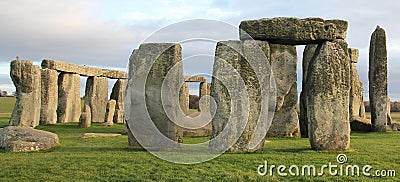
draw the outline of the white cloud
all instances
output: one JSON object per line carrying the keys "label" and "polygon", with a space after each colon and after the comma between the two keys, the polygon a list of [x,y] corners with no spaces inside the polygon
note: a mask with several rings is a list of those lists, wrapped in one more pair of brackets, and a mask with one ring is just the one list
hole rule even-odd
{"label": "white cloud", "polygon": [[206,11],[206,15],[210,17],[214,17],[216,19],[226,18],[234,16],[238,16],[240,15],[240,11],[224,11],[219,8],[211,8]]}
{"label": "white cloud", "polygon": [[56,1],[46,0],[39,2],[32,0],[22,0],[20,1],[4,1],[0,2],[0,22],[3,26],[0,30],[0,57],[2,61],[13,59],[18,56],[22,59],[27,59],[39,61],[45,58],[57,59],[76,63],[85,64],[112,65],[124,66],[130,51],[132,49],[130,45],[134,42],[136,37],[134,33],[129,30],[127,26],[119,23],[107,23],[99,21],[93,18],[98,13],[92,1],[86,1],[83,3],[69,3],[65,1]]}

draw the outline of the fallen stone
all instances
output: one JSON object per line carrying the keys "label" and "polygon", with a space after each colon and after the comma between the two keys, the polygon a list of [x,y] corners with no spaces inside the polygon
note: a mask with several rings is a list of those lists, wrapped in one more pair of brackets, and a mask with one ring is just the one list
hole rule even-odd
{"label": "fallen stone", "polygon": [[[202,137],[211,136],[212,132],[212,125],[210,121],[206,126],[196,129],[181,128],[179,129],[183,130],[183,136],[188,137]],[[189,115],[188,116],[193,118],[198,116],[200,113],[198,112],[196,113],[192,113]]]}
{"label": "fallen stone", "polygon": [[33,65],[31,61],[25,60],[15,60],[10,63],[10,76],[16,88],[16,101],[13,112],[10,119],[9,124],[11,126],[15,126],[36,127],[39,123],[40,118],[41,98],[41,76],[40,67]]}
{"label": "fallen stone", "polygon": [[367,132],[371,132],[372,130],[372,128],[371,121],[365,118],[359,117],[353,117],[350,123],[351,129],[351,131]]}
{"label": "fallen stone", "polygon": [[388,125],[386,127],[387,132],[388,131],[400,131],[400,123],[392,123]]}
{"label": "fallen stone", "polygon": [[41,69],[41,101],[40,120],[40,124],[46,125],[51,124],[56,124],[57,122],[57,117],[58,95],[58,72],[54,70],[48,69]]}
{"label": "fallen stone", "polygon": [[386,35],[385,30],[378,26],[371,36],[369,55],[369,93],[371,113],[371,119],[373,130],[377,132],[381,132],[386,131],[387,119],[388,113],[387,108],[388,96],[387,59],[386,39]]}
{"label": "fallen stone", "polygon": [[80,77],[78,74],[66,73],[60,73],[58,79],[58,93],[57,122],[59,123],[78,122],[81,114],[81,110],[80,87]]}
{"label": "fallen stone", "polygon": [[122,71],[112,70],[103,69],[87,66],[82,66],[71,63],[53,60],[43,60],[41,64],[42,68],[46,68],[56,70],[62,72],[73,73],[78,74],[84,76],[93,77],[91,76],[104,77],[115,79],[126,79],[127,77],[127,73]]}
{"label": "fallen stone", "polygon": [[85,94],[84,98],[85,104],[89,105],[91,109],[91,121],[94,122],[104,122],[105,117],[106,113],[106,109],[108,101],[108,79],[105,77],[88,77],[87,80],[86,85]]}
{"label": "fallen stone", "polygon": [[325,20],[317,18],[308,18],[304,19],[292,18],[265,18],[257,20],[248,20],[240,22],[240,40],[247,40],[251,39],[258,40],[265,40],[271,43],[278,44],[302,45],[323,43],[325,41],[332,41],[336,39],[345,39],[347,30],[348,22],[341,20]]}
{"label": "fallen stone", "polygon": [[113,119],[114,124],[115,123],[125,123],[125,119],[124,114],[125,110],[124,109],[124,95],[126,88],[127,81],[124,79],[118,79],[114,85],[111,92],[110,99],[112,99],[116,101],[115,111]]}
{"label": "fallen stone", "polygon": [[6,152],[22,152],[41,151],[50,149],[59,145],[59,140],[57,135],[53,133],[45,131],[39,130],[34,129],[29,127],[25,127],[9,126],[0,131],[0,148]]}
{"label": "fallen stone", "polygon": [[310,63],[307,73],[306,87],[307,109],[309,128],[308,127],[309,138],[312,149],[317,150],[347,150],[350,146],[350,125],[349,116],[350,70],[350,61],[347,53],[348,49],[343,42],[328,42],[328,41],[318,46],[316,55],[315,55]]}
{"label": "fallen stone", "polygon": [[84,139],[89,138],[105,137],[116,137],[121,136],[121,134],[109,133],[85,133],[80,137]]}

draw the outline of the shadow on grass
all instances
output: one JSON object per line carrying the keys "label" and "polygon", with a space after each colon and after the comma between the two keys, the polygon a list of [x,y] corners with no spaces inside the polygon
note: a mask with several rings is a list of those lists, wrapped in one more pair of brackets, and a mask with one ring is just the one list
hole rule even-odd
{"label": "shadow on grass", "polygon": [[291,149],[270,149],[269,151],[277,152],[286,153],[301,153],[309,151],[312,151],[311,148],[293,148]]}
{"label": "shadow on grass", "polygon": [[127,147],[94,147],[96,146],[90,147],[64,147],[60,146],[62,147],[58,147],[53,150],[50,151],[55,152],[60,152],[77,153],[96,152],[137,152],[146,152],[146,150],[141,148],[136,148],[125,146]]}

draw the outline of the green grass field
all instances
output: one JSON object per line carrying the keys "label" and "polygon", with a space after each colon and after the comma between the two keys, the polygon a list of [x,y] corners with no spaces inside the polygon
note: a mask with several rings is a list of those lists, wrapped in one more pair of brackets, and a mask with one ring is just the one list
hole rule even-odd
{"label": "green grass field", "polygon": [[[98,124],[93,124],[91,128],[83,129],[78,128],[76,123],[69,123],[45,126],[38,126],[37,129],[46,130],[58,134],[61,146],[49,151],[25,153],[0,153],[0,181],[129,181],[315,181],[400,181],[400,177],[366,177],[362,175],[358,177],[341,176],[341,177],[328,175],[328,170],[324,170],[326,175],[319,177],[302,176],[298,177],[279,177],[275,169],[274,176],[259,176],[256,168],[267,160],[269,165],[281,165],[292,166],[315,165],[319,169],[330,162],[337,165],[336,156],[341,152],[323,152],[311,150],[308,139],[290,138],[268,138],[264,151],[248,154],[224,154],[211,161],[192,165],[186,165],[171,163],[160,159],[143,150],[129,147],[127,143],[127,135],[111,138],[102,138],[80,139],[81,134],[88,132],[119,133],[123,132],[124,126],[120,124],[109,127],[103,127]],[[356,165],[363,166],[368,164],[374,168],[370,171],[381,170],[393,170],[400,171],[400,144],[399,146],[400,132],[389,132],[385,133],[351,133],[351,151],[342,152],[347,155],[348,161],[345,165]],[[208,140],[207,137],[194,138],[184,137],[185,143],[195,143]],[[9,115],[0,119],[0,127],[5,127],[8,123]],[[2,112],[7,110],[1,97],[0,99]]]}

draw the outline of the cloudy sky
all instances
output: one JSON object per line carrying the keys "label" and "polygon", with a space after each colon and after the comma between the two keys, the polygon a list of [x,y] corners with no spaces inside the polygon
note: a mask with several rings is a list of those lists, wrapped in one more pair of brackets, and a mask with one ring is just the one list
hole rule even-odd
{"label": "cloudy sky", "polygon": [[[398,22],[400,6],[400,1],[394,0],[369,1],[361,0],[328,0],[324,1],[314,0],[263,0],[248,1],[244,0],[205,0],[201,1],[177,0],[149,0],[143,1],[121,0],[117,1],[105,0],[87,0],[83,1],[75,0],[1,0],[0,8],[0,89],[11,92],[15,90],[9,77],[9,62],[18,56],[22,59],[29,59],[38,64],[45,58],[65,61],[75,63],[124,70],[132,50],[137,47],[153,33],[166,26],[186,20],[197,19],[210,19],[222,21],[237,27],[241,20],[269,17],[320,17],[326,19],[344,19],[349,21],[348,38],[349,46],[360,49],[360,59],[358,65],[360,78],[364,85],[366,100],[368,95],[368,51],[370,36],[378,24],[386,29],[388,39],[389,69],[389,96],[394,100],[400,100],[400,35],[400,26]],[[186,74],[211,73],[212,69],[212,59],[215,43],[209,42],[200,42],[201,47],[194,48],[190,43],[183,46],[184,68]],[[200,31],[213,30],[215,34],[220,40],[229,39],[238,39],[236,31],[224,30],[217,32],[210,27]],[[196,54],[201,54],[207,56],[193,57],[193,50],[197,50]],[[297,77],[301,78],[301,66],[299,66]],[[171,33],[171,37],[180,37],[179,33]],[[303,47],[299,46],[298,50],[300,59]],[[192,93],[196,90],[192,87]]]}

